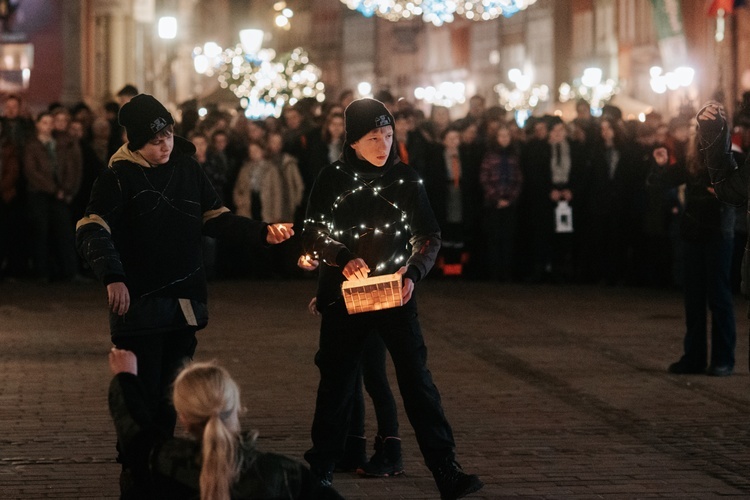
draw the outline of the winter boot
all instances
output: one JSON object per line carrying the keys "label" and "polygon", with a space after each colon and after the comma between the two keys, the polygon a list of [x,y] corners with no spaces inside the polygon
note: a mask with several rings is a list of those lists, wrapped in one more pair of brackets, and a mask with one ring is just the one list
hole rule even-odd
{"label": "winter boot", "polygon": [[452,458],[448,458],[432,470],[433,476],[441,495],[441,500],[455,500],[477,491],[483,487],[483,483],[477,476],[464,473],[460,465]]}
{"label": "winter boot", "polygon": [[390,477],[402,474],[404,473],[401,451],[401,440],[397,437],[388,437],[384,438],[379,435],[375,437],[375,452],[369,461],[357,470],[358,474],[365,476],[376,477]]}
{"label": "winter boot", "polygon": [[366,438],[361,436],[348,435],[346,441],[344,454],[341,459],[337,462],[335,470],[338,472],[355,472],[367,462],[366,445]]}

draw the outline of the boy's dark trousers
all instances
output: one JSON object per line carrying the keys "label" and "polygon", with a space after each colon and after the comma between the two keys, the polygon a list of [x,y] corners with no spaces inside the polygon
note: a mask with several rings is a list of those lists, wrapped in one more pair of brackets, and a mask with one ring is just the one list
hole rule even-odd
{"label": "boy's dark trousers", "polygon": [[351,315],[347,313],[342,298],[323,312],[319,349],[315,359],[321,375],[312,430],[313,447],[304,455],[315,474],[334,469],[333,465],[343,454],[354,400],[355,386],[358,382],[358,368],[368,333],[374,329],[382,336],[393,360],[405,410],[414,430],[422,454],[428,467],[432,468],[447,458],[453,458],[455,445],[451,427],[444,414],[439,393],[426,364],[427,352],[418,320],[416,300],[413,296],[406,305],[397,308]]}
{"label": "boy's dark trousers", "polygon": [[[125,349],[134,352],[137,358],[138,377],[142,382],[148,403],[149,412],[154,418],[156,424],[166,436],[173,436],[176,423],[176,414],[171,401],[171,388],[174,380],[181,369],[194,355],[197,344],[195,327],[186,327],[164,332],[114,338],[113,342],[118,349]],[[150,492],[145,464],[133,464],[122,454],[118,444],[118,462],[122,463],[122,470],[120,482],[121,490],[121,500],[149,498]]]}

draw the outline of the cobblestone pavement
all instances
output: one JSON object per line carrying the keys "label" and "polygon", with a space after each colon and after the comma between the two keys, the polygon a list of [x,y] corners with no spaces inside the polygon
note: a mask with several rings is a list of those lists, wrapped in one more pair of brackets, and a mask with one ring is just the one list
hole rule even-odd
{"label": "cobblestone pavement", "polygon": [[[429,364],[455,434],[458,459],[466,470],[480,474],[486,487],[471,498],[595,499],[750,497],[750,392],[748,372],[748,322],[744,298],[736,298],[738,331],[737,370],[731,378],[669,375],[664,368],[680,356],[683,327],[681,294],[677,291],[584,287],[500,285],[426,280],[418,286],[421,321],[429,351]],[[117,498],[118,465],[114,462],[114,434],[105,403],[109,378],[106,357],[109,345],[104,290],[96,284],[44,285],[5,282],[0,289],[0,498]],[[242,424],[260,430],[260,447],[300,459],[307,448],[318,375],[313,363],[319,320],[305,311],[316,285],[311,281],[275,282],[230,281],[210,285],[211,325],[200,333],[196,359],[216,359],[228,367],[241,386],[247,411]],[[335,474],[334,485],[349,499],[439,498],[430,474],[423,464],[411,428],[401,412],[406,475],[389,479],[361,479],[349,474]],[[368,433],[375,434],[374,414],[368,401]]]}

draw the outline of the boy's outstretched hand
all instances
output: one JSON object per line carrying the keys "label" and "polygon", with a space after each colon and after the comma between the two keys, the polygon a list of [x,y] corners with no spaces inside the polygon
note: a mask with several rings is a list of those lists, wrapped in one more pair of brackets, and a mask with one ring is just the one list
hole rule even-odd
{"label": "boy's outstretched hand", "polygon": [[297,266],[302,269],[308,271],[312,271],[318,268],[319,264],[319,260],[312,258],[309,254],[304,254],[299,257],[297,262]]}
{"label": "boy's outstretched hand", "polygon": [[294,235],[293,223],[276,223],[268,225],[268,230],[266,240],[268,244],[277,244],[287,240]]}

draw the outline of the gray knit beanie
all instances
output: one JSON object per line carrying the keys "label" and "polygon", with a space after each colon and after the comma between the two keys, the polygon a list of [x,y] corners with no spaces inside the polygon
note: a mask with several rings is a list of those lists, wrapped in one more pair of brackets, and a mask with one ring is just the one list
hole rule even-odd
{"label": "gray knit beanie", "polygon": [[383,103],[375,99],[369,98],[361,98],[350,103],[345,110],[345,118],[346,140],[347,144],[352,144],[374,129],[386,126],[394,127],[394,118]]}
{"label": "gray knit beanie", "polygon": [[166,127],[175,123],[171,114],[159,101],[149,94],[139,94],[123,105],[119,112],[118,119],[120,125],[125,127],[128,140],[128,148],[132,151],[136,151],[142,148],[160,132]]}

